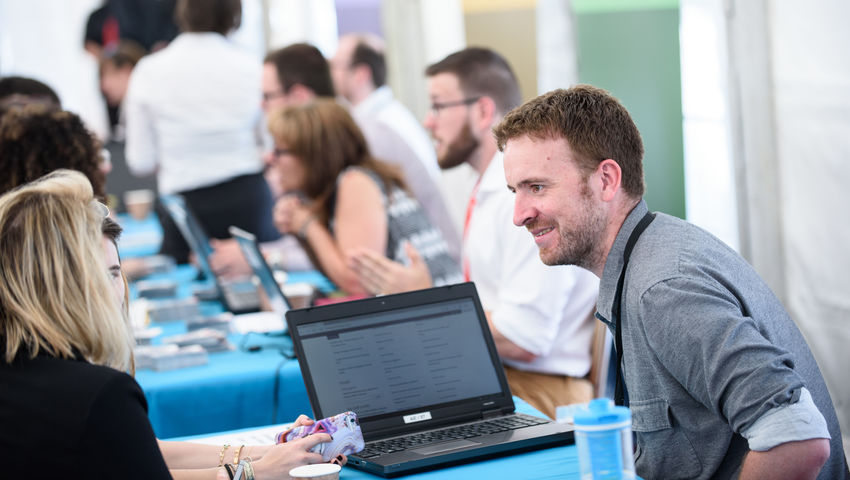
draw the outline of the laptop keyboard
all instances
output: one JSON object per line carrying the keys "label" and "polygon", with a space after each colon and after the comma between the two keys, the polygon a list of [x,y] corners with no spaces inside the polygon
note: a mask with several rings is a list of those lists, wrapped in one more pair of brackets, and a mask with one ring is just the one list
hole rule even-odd
{"label": "laptop keyboard", "polygon": [[435,443],[451,440],[473,438],[495,433],[548,423],[549,420],[518,413],[512,415],[451,427],[398,437],[386,440],[371,442],[367,443],[365,449],[356,455],[361,458],[373,458],[385,454],[401,451],[412,448],[416,448]]}

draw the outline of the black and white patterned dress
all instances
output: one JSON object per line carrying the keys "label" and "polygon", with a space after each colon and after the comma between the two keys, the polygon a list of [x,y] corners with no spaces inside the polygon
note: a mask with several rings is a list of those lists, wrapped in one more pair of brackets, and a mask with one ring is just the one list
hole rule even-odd
{"label": "black and white patterned dress", "polygon": [[410,263],[404,248],[404,242],[410,242],[418,251],[428,267],[434,286],[438,286],[459,283],[463,281],[461,270],[448,253],[448,247],[440,231],[430,223],[421,205],[404,189],[394,186],[388,194],[384,183],[374,171],[354,166],[346,169],[337,177],[337,184],[344,175],[353,170],[358,170],[364,173],[376,183],[382,194],[382,198],[387,214],[388,235],[386,257],[405,265]]}

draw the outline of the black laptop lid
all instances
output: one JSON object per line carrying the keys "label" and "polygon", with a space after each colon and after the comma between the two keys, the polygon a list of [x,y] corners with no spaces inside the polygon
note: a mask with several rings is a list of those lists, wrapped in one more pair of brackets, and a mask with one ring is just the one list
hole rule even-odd
{"label": "black laptop lid", "polygon": [[229,226],[229,232],[236,240],[239,246],[254,274],[259,280],[261,285],[266,293],[272,310],[283,317],[291,308],[290,303],[282,291],[274,276],[273,272],[264,258],[254,235],[239,228],[234,226]]}
{"label": "black laptop lid", "polygon": [[212,254],[213,250],[209,242],[209,238],[204,230],[187,206],[182,196],[175,194],[164,194],[159,197],[162,204],[176,225],[192,251],[194,252],[200,267],[209,278],[216,278],[209,263],[208,256]]}
{"label": "black laptop lid", "polygon": [[315,416],[320,418],[349,410],[357,412],[366,440],[479,418],[487,411],[512,412],[514,405],[474,284],[467,283],[318,307],[289,311],[286,316]]}

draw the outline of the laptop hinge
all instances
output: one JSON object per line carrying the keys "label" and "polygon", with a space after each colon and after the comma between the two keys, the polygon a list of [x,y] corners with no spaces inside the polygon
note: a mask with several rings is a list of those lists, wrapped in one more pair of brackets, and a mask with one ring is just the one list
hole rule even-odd
{"label": "laptop hinge", "polygon": [[498,408],[494,409],[486,410],[482,411],[482,419],[486,420],[489,419],[501,416],[503,415],[503,413],[502,409]]}

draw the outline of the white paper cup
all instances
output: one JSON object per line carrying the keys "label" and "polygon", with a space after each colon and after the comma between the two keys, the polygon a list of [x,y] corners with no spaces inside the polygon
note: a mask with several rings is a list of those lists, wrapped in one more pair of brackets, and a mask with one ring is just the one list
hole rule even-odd
{"label": "white paper cup", "polygon": [[142,189],[140,190],[131,190],[124,193],[124,204],[129,214],[135,219],[140,221],[146,219],[152,209],[155,198],[155,195],[153,191],[148,189]]}
{"label": "white paper cup", "polygon": [[315,480],[338,480],[341,466],[335,464],[322,463],[318,464],[305,465],[291,469],[289,472],[290,477],[294,480],[300,480],[304,479]]}

